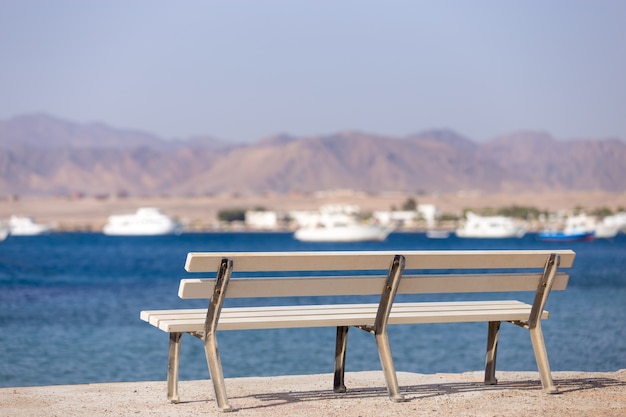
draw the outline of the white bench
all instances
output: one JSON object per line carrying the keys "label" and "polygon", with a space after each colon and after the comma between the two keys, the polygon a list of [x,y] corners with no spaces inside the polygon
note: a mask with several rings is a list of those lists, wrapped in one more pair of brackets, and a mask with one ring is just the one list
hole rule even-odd
{"label": "white bench", "polygon": [[[216,273],[211,278],[181,279],[178,295],[184,299],[209,298],[208,309],[141,311],[141,319],[170,334],[168,369],[168,399],[178,403],[178,376],[181,336],[186,332],[203,340],[211,379],[214,387],[217,405],[221,411],[230,411],[216,336],[218,331],[280,328],[337,327],[334,387],[335,392],[345,392],[344,377],[348,327],[353,326],[374,334],[389,396],[394,401],[402,401],[388,338],[388,325],[405,324],[463,322],[488,322],[485,384],[496,384],[495,372],[498,335],[501,322],[510,322],[529,330],[532,344],[543,388],[547,392],[557,392],[552,379],[540,321],[549,317],[544,309],[550,290],[564,290],[570,276],[556,269],[572,266],[575,253],[569,250],[491,250],[487,251],[405,251],[188,253],[185,268],[190,273]],[[322,296],[363,296],[380,295],[380,301],[375,303],[333,304],[280,306],[222,307],[225,298]],[[414,302],[394,303],[395,294],[511,292],[530,291],[535,293],[533,304],[510,299],[499,301]],[[275,273],[276,277],[245,277],[245,273]]]}

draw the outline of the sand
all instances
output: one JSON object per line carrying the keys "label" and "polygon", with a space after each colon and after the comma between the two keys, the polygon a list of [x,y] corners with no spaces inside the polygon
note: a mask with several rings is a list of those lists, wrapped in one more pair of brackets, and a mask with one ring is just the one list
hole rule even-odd
{"label": "sand", "polygon": [[542,392],[537,372],[498,372],[499,385],[486,387],[482,382],[482,372],[470,372],[459,374],[421,374],[398,372],[398,379],[402,391],[408,401],[396,404],[388,399],[381,371],[346,373],[347,394],[335,394],[332,390],[332,374],[252,378],[231,378],[226,380],[227,390],[234,412],[230,414],[219,413],[215,405],[210,381],[182,381],[180,385],[181,403],[170,404],[166,398],[166,385],[164,381],[115,383],[37,387],[0,388],[0,417],[39,416],[166,416],[173,417],[208,415],[263,416],[346,416],[371,417],[396,416],[467,416],[484,417],[488,416],[615,417],[626,415],[626,371],[588,373],[582,372],[552,372],[555,382],[561,392],[555,396]]}

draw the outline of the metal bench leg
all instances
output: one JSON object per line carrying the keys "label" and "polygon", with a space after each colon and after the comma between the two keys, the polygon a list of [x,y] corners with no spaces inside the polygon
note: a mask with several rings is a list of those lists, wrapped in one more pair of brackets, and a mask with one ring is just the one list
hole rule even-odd
{"label": "metal bench leg", "polygon": [[392,356],[387,331],[382,332],[376,332],[375,336],[378,348],[379,355],[389,394],[391,400],[395,402],[401,402],[406,400],[399,392],[399,386],[397,380],[396,372]]}
{"label": "metal bench leg", "polygon": [[551,394],[560,393],[554,384],[552,377],[543,335],[540,322],[537,322],[534,328],[529,329],[532,344],[541,380],[544,391]]}
{"label": "metal bench leg", "polygon": [[215,335],[207,335],[204,342],[205,348],[205,352],[211,379],[214,387],[216,403],[220,410],[225,412],[232,411],[232,408],[228,402],[225,385],[224,376]]}
{"label": "metal bench leg", "polygon": [[216,403],[220,411],[227,412],[232,410],[227,397],[223,372],[217,342],[217,330],[219,318],[225,297],[228,284],[233,268],[233,263],[231,259],[223,258],[217,273],[212,297],[210,301],[205,322],[203,338],[205,353],[211,379],[214,387]]}
{"label": "metal bench leg", "polygon": [[544,391],[548,393],[558,393],[558,389],[554,385],[552,378],[541,325],[541,317],[543,313],[545,305],[549,296],[556,273],[560,264],[560,255],[552,253],[547,259],[542,277],[539,283],[529,318],[528,327],[534,352]]}
{"label": "metal bench leg", "polygon": [[349,327],[347,326],[338,326],[337,329],[336,341],[335,362],[334,383],[334,387],[333,389],[335,393],[346,393],[346,388],[344,379],[345,371],[346,355],[347,343],[347,339]]}
{"label": "metal bench leg", "polygon": [[168,400],[174,403],[179,403],[178,386],[180,355],[180,350],[182,337],[182,333],[173,332],[169,334],[169,343],[168,364],[167,387]]}
{"label": "metal bench leg", "polygon": [[399,388],[388,336],[387,327],[389,317],[395,297],[405,265],[405,256],[395,255],[390,267],[385,285],[382,292],[374,327],[374,333],[381,363],[389,394],[391,400],[395,402],[405,401],[405,399],[399,392]]}
{"label": "metal bench leg", "polygon": [[497,350],[499,331],[502,322],[497,321],[488,323],[488,331],[487,346],[485,366],[485,377],[484,381],[485,385],[497,385],[497,380],[495,376],[497,354]]}
{"label": "metal bench leg", "polygon": [[501,322],[488,322],[488,331],[487,346],[485,366],[485,385],[493,385],[497,384],[497,380],[495,376],[499,331],[501,326]]}

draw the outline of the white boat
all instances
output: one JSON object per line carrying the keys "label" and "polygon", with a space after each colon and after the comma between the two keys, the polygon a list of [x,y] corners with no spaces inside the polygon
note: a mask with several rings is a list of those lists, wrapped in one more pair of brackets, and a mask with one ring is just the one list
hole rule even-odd
{"label": "white boat", "polygon": [[301,241],[312,242],[348,242],[371,241],[384,241],[394,228],[389,226],[383,226],[378,224],[356,223],[336,223],[334,224],[320,224],[312,226],[308,226],[297,229],[294,234],[295,238]]}
{"label": "white boat", "polygon": [[456,230],[457,237],[464,238],[522,238],[526,233],[526,227],[516,222],[512,218],[504,216],[480,216],[468,211],[466,214],[466,220],[463,225]]}
{"label": "white boat", "polygon": [[599,223],[596,227],[593,235],[597,238],[613,238],[619,233],[620,229],[616,226],[603,223]]}
{"label": "white boat", "polygon": [[181,233],[182,225],[170,217],[160,212],[157,208],[140,208],[133,214],[112,215],[108,218],[108,222],[103,228],[104,235],[129,236],[158,235],[177,234]]}
{"label": "white boat", "polygon": [[626,212],[621,212],[608,216],[604,217],[595,227],[595,237],[600,238],[612,238],[616,236],[621,230],[626,231]]}
{"label": "white boat", "polygon": [[1,241],[5,240],[9,233],[9,227],[1,221],[0,222],[0,241]]}
{"label": "white boat", "polygon": [[31,236],[44,234],[49,232],[53,229],[51,225],[36,223],[32,218],[24,216],[12,215],[9,220],[9,233],[14,236]]}
{"label": "white boat", "polygon": [[556,224],[551,225],[537,234],[538,240],[549,241],[592,241],[595,237],[594,227],[594,222],[592,218],[589,217],[584,213],[576,215],[570,215],[565,218],[563,225]]}
{"label": "white boat", "polygon": [[297,216],[298,229],[295,231],[294,236],[297,240],[309,242],[348,242],[371,241],[384,241],[395,227],[383,225],[376,221],[365,221],[361,219],[359,206],[345,205],[336,205],[330,204],[322,206],[317,212],[311,212],[303,216]]}
{"label": "white boat", "polygon": [[426,235],[428,238],[435,239],[444,239],[449,237],[450,236],[450,232],[446,230],[440,230],[430,229],[426,231]]}

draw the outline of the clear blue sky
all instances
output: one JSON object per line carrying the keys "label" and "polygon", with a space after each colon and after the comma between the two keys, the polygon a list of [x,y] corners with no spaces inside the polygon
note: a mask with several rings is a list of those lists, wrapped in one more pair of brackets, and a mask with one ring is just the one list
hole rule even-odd
{"label": "clear blue sky", "polygon": [[397,137],[433,128],[449,128],[478,142],[521,129],[543,130],[560,139],[617,137],[626,140],[626,0],[388,0],[248,0],[3,0],[0,5],[0,120],[41,111],[78,123],[98,121],[117,127],[147,131],[166,138],[186,138],[201,134],[234,141],[255,141],[282,131],[298,136],[322,135],[351,129]]}

